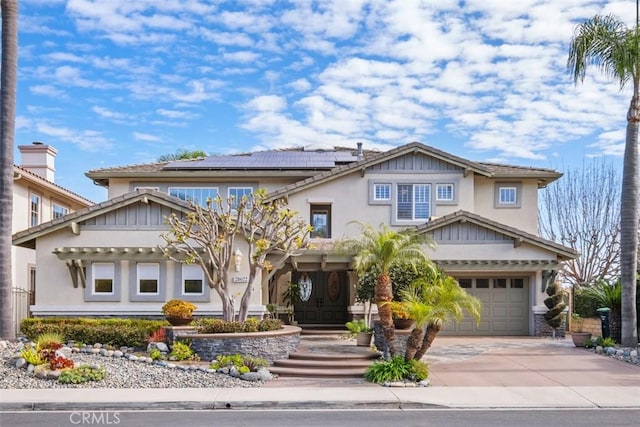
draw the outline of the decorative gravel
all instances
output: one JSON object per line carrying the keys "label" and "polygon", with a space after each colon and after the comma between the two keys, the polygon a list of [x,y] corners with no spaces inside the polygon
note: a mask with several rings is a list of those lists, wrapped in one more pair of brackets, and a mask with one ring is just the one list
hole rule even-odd
{"label": "decorative gravel", "polygon": [[225,374],[208,372],[193,369],[187,370],[166,367],[140,362],[134,362],[122,357],[118,358],[82,353],[73,353],[72,358],[76,366],[84,364],[92,365],[96,364],[106,368],[106,378],[101,381],[91,381],[80,384],[63,384],[53,380],[40,379],[35,377],[25,369],[18,369],[9,362],[19,352],[20,344],[16,343],[7,343],[6,347],[0,345],[0,389],[20,389],[95,388],[237,388],[257,387],[263,385],[261,381],[252,382],[238,379]]}

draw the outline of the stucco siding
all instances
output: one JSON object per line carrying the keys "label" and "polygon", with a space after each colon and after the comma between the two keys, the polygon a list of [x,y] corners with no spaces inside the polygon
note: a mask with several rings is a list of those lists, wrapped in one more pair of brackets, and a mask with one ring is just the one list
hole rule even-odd
{"label": "stucco siding", "polygon": [[[537,234],[537,229],[538,225],[537,220],[537,182],[530,180],[492,180],[478,176],[475,180],[474,184],[475,190],[475,205],[471,211],[486,218],[490,218],[495,221],[527,232],[533,234]],[[496,185],[501,183],[506,184],[516,184],[521,186],[519,203],[519,207],[496,207]]]}

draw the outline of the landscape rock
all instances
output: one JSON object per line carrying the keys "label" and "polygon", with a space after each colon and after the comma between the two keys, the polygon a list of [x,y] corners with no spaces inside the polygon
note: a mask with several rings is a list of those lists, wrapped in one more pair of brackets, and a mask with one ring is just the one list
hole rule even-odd
{"label": "landscape rock", "polygon": [[16,368],[20,368],[24,367],[27,363],[25,359],[21,357],[16,360],[15,365]]}
{"label": "landscape rock", "polygon": [[247,373],[241,374],[240,373],[239,378],[245,381],[249,381],[254,382],[260,381],[262,379],[261,375],[257,372],[249,372]]}
{"label": "landscape rock", "polygon": [[163,342],[159,342],[155,343],[155,345],[158,350],[164,353],[168,353],[169,351],[169,349],[167,345]]}

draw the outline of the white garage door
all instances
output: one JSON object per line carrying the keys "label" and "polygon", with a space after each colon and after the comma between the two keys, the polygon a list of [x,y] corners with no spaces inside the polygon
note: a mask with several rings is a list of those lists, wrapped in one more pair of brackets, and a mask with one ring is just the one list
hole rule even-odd
{"label": "white garage door", "polygon": [[528,296],[528,281],[523,278],[478,278],[474,279],[460,278],[459,283],[469,293],[479,298],[483,304],[481,320],[479,325],[467,315],[461,322],[447,325],[442,333],[448,335],[500,335],[504,336],[515,335],[528,335],[529,331],[528,324],[528,309],[529,305]]}

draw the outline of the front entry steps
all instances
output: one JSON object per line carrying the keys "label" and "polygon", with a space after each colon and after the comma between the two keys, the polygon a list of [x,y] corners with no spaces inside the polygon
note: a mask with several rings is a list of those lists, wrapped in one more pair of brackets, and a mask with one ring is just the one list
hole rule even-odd
{"label": "front entry steps", "polygon": [[303,329],[299,350],[290,354],[288,359],[275,360],[269,370],[274,374],[284,377],[317,378],[362,378],[367,367],[380,357],[380,353],[369,348],[356,346],[355,340],[347,340],[342,337],[344,330],[340,331],[334,330],[330,331],[315,329],[307,335]]}

